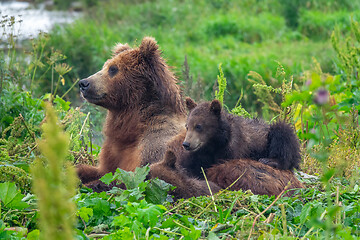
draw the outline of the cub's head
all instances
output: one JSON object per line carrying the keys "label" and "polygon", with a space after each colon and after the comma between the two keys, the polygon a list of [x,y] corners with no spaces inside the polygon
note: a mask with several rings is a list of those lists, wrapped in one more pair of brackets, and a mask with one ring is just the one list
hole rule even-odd
{"label": "cub's head", "polygon": [[135,107],[140,107],[151,102],[160,102],[165,104],[174,105],[173,100],[173,95],[177,96],[179,92],[174,76],[168,69],[168,67],[161,56],[161,53],[155,40],[150,37],[145,37],[138,48],[132,48],[128,45],[119,44],[114,47],[112,58],[106,61],[101,70],[93,75],[80,81],[79,84],[81,94],[87,101],[104,107],[110,110],[120,111]]}
{"label": "cub's head", "polygon": [[206,102],[198,105],[190,98],[186,98],[186,105],[189,111],[189,115],[186,124],[186,128],[187,130],[185,139],[183,143],[184,148],[189,151],[196,151],[210,147],[217,142],[217,138],[222,137],[220,132],[221,130],[221,115],[222,109],[221,104],[218,100],[214,100],[211,102]]}

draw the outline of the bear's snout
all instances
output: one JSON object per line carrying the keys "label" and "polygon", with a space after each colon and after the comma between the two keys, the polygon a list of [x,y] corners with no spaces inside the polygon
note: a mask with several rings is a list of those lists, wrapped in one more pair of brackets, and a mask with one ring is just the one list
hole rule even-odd
{"label": "bear's snout", "polygon": [[182,146],[183,144],[183,146],[186,150],[190,150],[190,143],[188,142],[183,142]]}
{"label": "bear's snout", "polygon": [[79,81],[79,87],[81,92],[84,92],[88,90],[90,86],[90,82],[86,79],[83,79]]}

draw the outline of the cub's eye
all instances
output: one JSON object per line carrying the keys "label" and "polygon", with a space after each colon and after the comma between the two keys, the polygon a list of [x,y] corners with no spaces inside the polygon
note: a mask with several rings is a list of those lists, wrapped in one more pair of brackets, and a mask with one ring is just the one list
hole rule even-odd
{"label": "cub's eye", "polygon": [[188,125],[186,123],[185,126],[186,130],[188,130]]}
{"label": "cub's eye", "polygon": [[112,77],[118,72],[118,70],[117,66],[113,65],[109,67],[108,72],[111,78]]}
{"label": "cub's eye", "polygon": [[198,124],[196,125],[195,126],[195,130],[199,132],[202,131],[202,126]]}

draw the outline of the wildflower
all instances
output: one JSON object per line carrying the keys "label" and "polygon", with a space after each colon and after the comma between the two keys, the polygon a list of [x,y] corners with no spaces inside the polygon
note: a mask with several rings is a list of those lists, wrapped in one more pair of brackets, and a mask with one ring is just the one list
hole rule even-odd
{"label": "wildflower", "polygon": [[61,63],[63,64],[56,64],[54,69],[55,69],[56,72],[61,76],[65,75],[67,73],[72,70],[72,67],[69,66],[65,63]]}
{"label": "wildflower", "polygon": [[324,89],[325,88],[321,88],[317,90],[314,97],[314,103],[319,105],[323,105],[329,102],[329,94],[328,90]]}

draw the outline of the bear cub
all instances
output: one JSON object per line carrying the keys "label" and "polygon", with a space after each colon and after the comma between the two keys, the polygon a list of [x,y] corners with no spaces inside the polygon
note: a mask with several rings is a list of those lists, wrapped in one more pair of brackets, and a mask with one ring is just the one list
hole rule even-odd
{"label": "bear cub", "polygon": [[[196,161],[192,153],[181,147],[186,135],[186,131],[182,131],[170,141],[164,157],[162,161],[150,165],[150,170],[148,178],[159,178],[177,187],[170,192],[176,199],[183,198],[187,198],[208,195],[218,192],[222,189],[237,190],[241,190],[245,191],[250,190],[254,194],[274,196],[272,195],[278,195],[286,189],[291,189],[284,194],[287,196],[293,196],[295,193],[293,189],[300,188],[305,188],[302,184],[291,170],[281,170],[250,159],[241,159],[225,160],[219,159],[216,164],[204,170],[208,181],[206,181],[198,176],[189,176],[190,169],[186,169],[179,165],[180,162]],[[211,160],[211,156],[206,155]]]}
{"label": "bear cub", "polygon": [[203,178],[203,174],[200,167],[206,169],[216,164],[221,160],[238,159],[250,159],[258,161],[281,170],[289,170],[298,169],[301,158],[299,141],[293,129],[289,124],[280,121],[269,125],[263,121],[258,119],[246,119],[242,117],[228,113],[222,109],[221,103],[217,100],[210,102],[206,102],[198,105],[190,98],[186,98],[186,105],[189,111],[189,115],[186,124],[187,132],[182,146],[187,150],[180,158],[177,164],[180,167],[186,169],[189,176]]}

